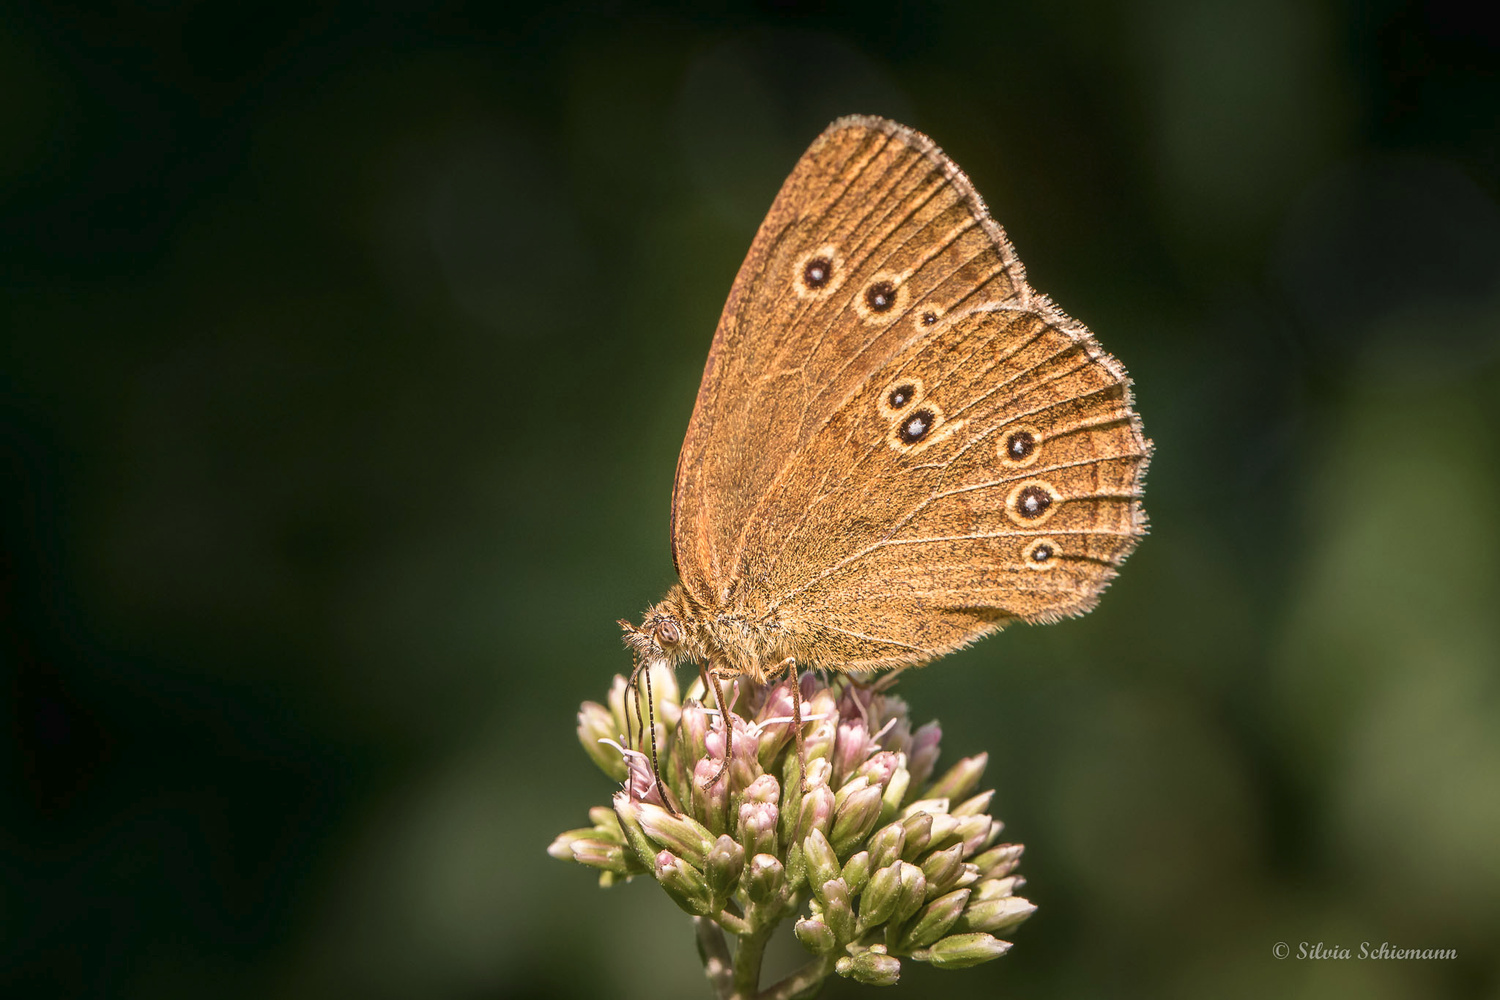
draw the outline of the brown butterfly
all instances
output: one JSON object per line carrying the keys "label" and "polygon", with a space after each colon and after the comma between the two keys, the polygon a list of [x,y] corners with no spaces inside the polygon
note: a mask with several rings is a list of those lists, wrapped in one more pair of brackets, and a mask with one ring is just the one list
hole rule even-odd
{"label": "brown butterfly", "polygon": [[837,119],[802,155],[769,211],[733,284],[713,341],[676,472],[671,543],[680,580],[636,628],[624,622],[627,642],[643,660],[696,661],[713,681],[739,675],[759,683],[797,663],[853,673],[909,666],[934,660],[1014,621],[1048,622],[1089,611],[1146,529],[1141,485],[1151,447],[1132,408],[1128,375],[1084,327],[1027,284],[1022,263],[965,175],[927,136],[884,118],[853,116]]}

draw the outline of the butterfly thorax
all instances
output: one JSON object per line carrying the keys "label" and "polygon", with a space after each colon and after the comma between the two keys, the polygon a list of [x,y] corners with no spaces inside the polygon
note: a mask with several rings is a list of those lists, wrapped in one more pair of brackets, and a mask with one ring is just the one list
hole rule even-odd
{"label": "butterfly thorax", "polygon": [[715,607],[700,601],[679,584],[673,586],[660,602],[647,610],[639,628],[621,622],[626,631],[625,641],[642,657],[665,659],[673,663],[688,661],[703,663],[723,677],[743,675],[758,683],[765,683],[770,672],[787,657],[795,655],[777,617],[772,613],[755,613],[749,609]]}

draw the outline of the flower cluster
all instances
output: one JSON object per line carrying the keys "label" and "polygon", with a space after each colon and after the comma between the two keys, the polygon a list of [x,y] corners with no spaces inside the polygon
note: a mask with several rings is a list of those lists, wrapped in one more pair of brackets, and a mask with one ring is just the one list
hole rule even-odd
{"label": "flower cluster", "polygon": [[[1011,944],[995,937],[1024,921],[1036,907],[1014,893],[1025,881],[1014,873],[1023,847],[998,841],[1003,825],[987,814],[992,791],[976,792],[988,756],[965,757],[932,781],[942,733],[935,721],[912,730],[904,700],[842,675],[825,686],[810,672],[798,680],[805,740],[801,759],[794,748],[791,680],[765,686],[734,682],[726,691],[732,735],[729,767],[716,782],[726,754],[721,714],[704,706],[700,680],[681,698],[671,670],[650,667],[648,721],[654,722],[654,734],[637,718],[635,693],[617,675],[606,706],[586,701],[578,715],[578,733],[584,748],[604,771],[623,785],[610,807],[590,810],[593,827],[564,832],[551,844],[549,854],[598,868],[602,885],[649,872],[681,908],[696,918],[708,975],[722,997],[789,997],[805,991],[832,972],[869,984],[895,984],[904,958],[951,969],[977,964],[1005,954]],[[806,968],[766,991],[758,989],[760,954],[772,928],[794,914],[796,939],[814,956]],[[740,939],[732,959],[722,933]],[[663,784],[657,783],[651,757],[653,741]]]}

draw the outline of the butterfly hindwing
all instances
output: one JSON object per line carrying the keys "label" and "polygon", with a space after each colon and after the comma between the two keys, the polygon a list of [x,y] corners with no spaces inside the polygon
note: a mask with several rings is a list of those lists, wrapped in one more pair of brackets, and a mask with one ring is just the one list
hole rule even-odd
{"label": "butterfly hindwing", "polygon": [[1077,340],[1036,312],[987,309],[964,315],[909,355],[882,370],[796,461],[785,488],[750,526],[750,551],[772,553],[764,562],[750,561],[750,576],[788,629],[805,632],[808,659],[836,661],[853,668],[930,659],[1011,620],[1044,621],[1089,609],[1145,528],[1139,486],[1147,451],[1125,387],[1093,343]]}

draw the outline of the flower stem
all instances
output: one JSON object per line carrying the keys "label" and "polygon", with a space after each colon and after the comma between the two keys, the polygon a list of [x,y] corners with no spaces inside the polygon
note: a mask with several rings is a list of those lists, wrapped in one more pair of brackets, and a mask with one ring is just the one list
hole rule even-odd
{"label": "flower stem", "polygon": [[693,918],[701,957],[705,972],[720,1000],[731,1000],[734,988],[733,965],[723,933],[713,920],[702,916]]}
{"label": "flower stem", "polygon": [[775,924],[769,926],[758,928],[742,936],[734,958],[734,1000],[753,1000],[757,995],[762,959],[766,945]]}
{"label": "flower stem", "polygon": [[737,937],[742,937],[751,933],[750,924],[745,918],[739,917],[725,909],[720,911],[713,919],[725,930]]}
{"label": "flower stem", "polygon": [[812,961],[756,996],[755,1000],[789,1000],[807,990],[830,975],[834,970],[837,954],[831,954]]}

